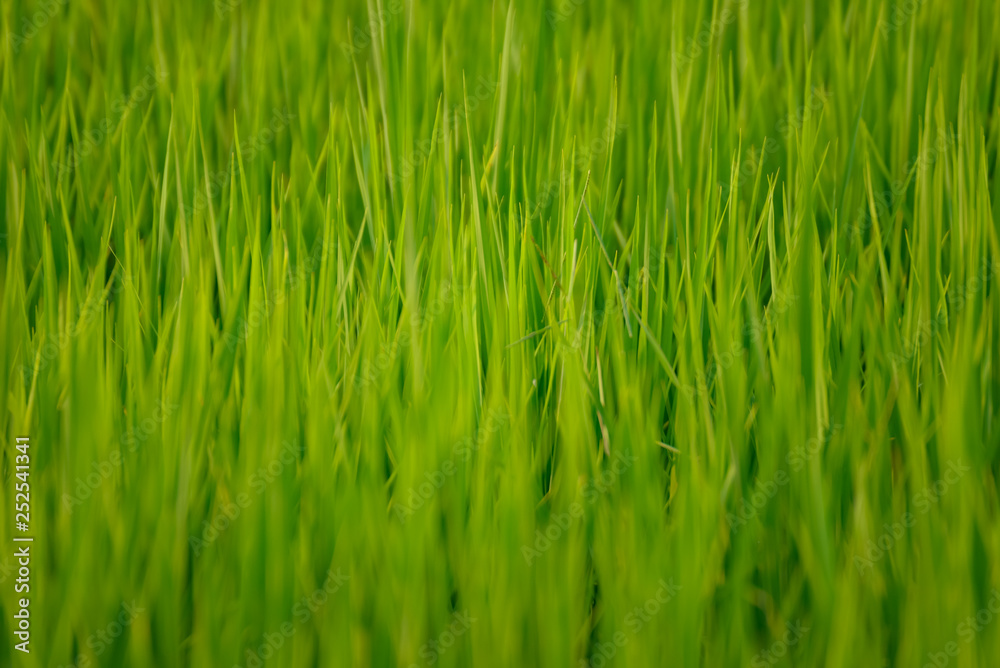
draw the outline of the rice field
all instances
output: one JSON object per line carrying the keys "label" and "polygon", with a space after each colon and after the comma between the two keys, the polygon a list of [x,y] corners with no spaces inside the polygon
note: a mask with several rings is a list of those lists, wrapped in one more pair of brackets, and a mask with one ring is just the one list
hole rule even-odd
{"label": "rice field", "polygon": [[1000,289],[1000,153],[1000,7],[995,0],[374,0],[331,3],[308,0],[5,0],[0,8],[0,425],[0,665],[20,668],[430,666],[767,666],[994,668],[1000,656]]}

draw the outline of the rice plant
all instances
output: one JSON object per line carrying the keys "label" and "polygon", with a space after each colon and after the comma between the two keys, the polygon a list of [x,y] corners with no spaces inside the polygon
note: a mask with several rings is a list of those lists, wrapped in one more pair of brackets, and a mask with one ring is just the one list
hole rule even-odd
{"label": "rice plant", "polygon": [[1000,179],[1000,7],[995,0],[502,0],[374,0],[333,3],[310,0],[5,0],[0,10],[0,429],[5,435],[0,463],[0,665],[24,667],[604,666],[994,667],[1000,654],[1000,424],[1000,290]]}

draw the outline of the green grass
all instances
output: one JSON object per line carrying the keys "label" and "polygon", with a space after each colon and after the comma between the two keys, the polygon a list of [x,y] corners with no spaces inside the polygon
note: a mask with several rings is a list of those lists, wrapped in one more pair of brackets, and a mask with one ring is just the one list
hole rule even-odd
{"label": "green grass", "polygon": [[[994,0],[818,0],[410,2],[9,0],[0,8],[0,378],[3,492],[0,508],[0,665],[21,666],[639,666],[995,666],[1000,652],[1000,433],[999,179],[1000,9]],[[31,435],[31,654],[15,651],[15,436]]]}

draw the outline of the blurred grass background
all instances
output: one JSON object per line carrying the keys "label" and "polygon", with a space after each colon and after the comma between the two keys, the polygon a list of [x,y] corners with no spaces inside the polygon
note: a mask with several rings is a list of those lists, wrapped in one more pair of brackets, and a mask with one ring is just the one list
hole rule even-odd
{"label": "blurred grass background", "polygon": [[[4,494],[0,503],[0,664],[22,666],[423,666],[510,665],[995,666],[1000,650],[997,391],[1000,312],[997,191],[1000,13],[994,0],[931,0],[420,2],[10,0],[2,3],[0,69],[0,383]],[[32,654],[13,650],[14,436],[32,435]]]}

